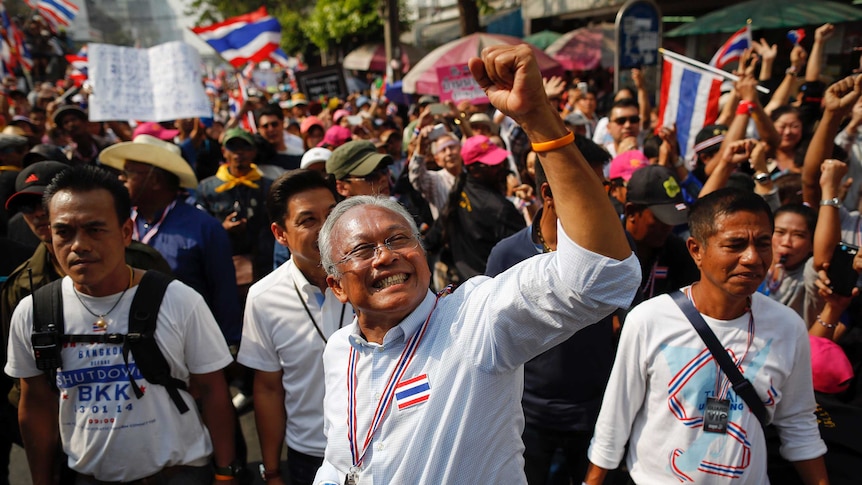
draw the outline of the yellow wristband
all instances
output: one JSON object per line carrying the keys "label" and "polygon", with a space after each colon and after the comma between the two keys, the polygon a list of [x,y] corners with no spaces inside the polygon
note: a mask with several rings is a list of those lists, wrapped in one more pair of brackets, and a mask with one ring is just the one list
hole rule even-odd
{"label": "yellow wristband", "polygon": [[551,151],[568,145],[574,142],[574,135],[570,130],[567,134],[557,139],[543,142],[532,142],[531,145],[533,151],[538,153]]}
{"label": "yellow wristband", "polygon": [[215,480],[218,481],[230,481],[234,480],[235,477],[226,475],[215,474]]}

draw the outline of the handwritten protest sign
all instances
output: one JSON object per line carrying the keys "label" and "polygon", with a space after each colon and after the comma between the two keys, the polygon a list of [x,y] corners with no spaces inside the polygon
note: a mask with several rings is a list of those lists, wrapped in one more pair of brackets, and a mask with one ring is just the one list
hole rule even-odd
{"label": "handwritten protest sign", "polygon": [[464,100],[469,100],[474,104],[486,103],[489,102],[483,91],[473,77],[466,63],[452,66],[438,67],[437,71],[440,96],[439,96],[441,103],[450,100],[457,102]]}
{"label": "handwritten protest sign", "polygon": [[159,45],[148,49],[140,49],[103,44],[89,44],[89,77],[94,90],[89,99],[89,118],[93,121],[124,120],[153,121],[163,121],[183,118],[212,117],[212,108],[203,88],[199,54],[194,48],[182,42],[177,41]]}

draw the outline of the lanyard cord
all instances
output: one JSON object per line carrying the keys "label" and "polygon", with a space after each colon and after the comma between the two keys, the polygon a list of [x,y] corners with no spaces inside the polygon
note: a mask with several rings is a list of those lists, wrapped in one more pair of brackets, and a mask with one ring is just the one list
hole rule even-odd
{"label": "lanyard cord", "polygon": [[[747,342],[745,350],[741,356],[735,360],[734,365],[739,368],[747,355],[754,338],[755,330],[755,324],[751,302],[751,298],[748,297],[747,311],[749,314],[749,319],[747,331]],[[715,397],[723,400],[728,393],[730,388],[730,383],[729,379],[723,372],[717,360],[714,359],[716,364],[716,378],[714,390]],[[691,301],[693,306],[697,309],[696,303],[693,296],[692,287],[689,287],[686,293]]]}
{"label": "lanyard cord", "polygon": [[138,240],[146,245],[156,235],[161,225],[164,221],[169,213],[177,204],[177,200],[175,200],[167,206],[157,223],[152,226],[142,238],[140,236],[137,227],[137,221],[138,213],[136,208],[132,210],[133,230],[133,239]]}
{"label": "lanyard cord", "polygon": [[[326,345],[327,339],[310,311],[294,279],[293,284],[296,293],[298,298],[302,304],[308,316],[315,328],[315,329]],[[345,312],[346,304],[342,304],[342,307],[339,322],[339,329],[341,329],[343,325],[343,321]]]}

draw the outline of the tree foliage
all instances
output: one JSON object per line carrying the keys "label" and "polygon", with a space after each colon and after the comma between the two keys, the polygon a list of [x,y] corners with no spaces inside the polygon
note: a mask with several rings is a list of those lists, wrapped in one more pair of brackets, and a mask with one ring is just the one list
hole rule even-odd
{"label": "tree foliage", "polygon": [[380,12],[381,2],[377,0],[318,0],[313,11],[308,20],[303,26],[303,31],[314,44],[323,51],[327,51],[352,36],[358,36],[362,37],[373,36],[382,37],[383,19]]}

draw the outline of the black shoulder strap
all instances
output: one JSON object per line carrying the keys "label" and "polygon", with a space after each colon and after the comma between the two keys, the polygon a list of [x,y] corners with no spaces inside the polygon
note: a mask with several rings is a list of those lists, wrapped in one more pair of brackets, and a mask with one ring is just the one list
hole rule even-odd
{"label": "black shoulder strap", "polygon": [[[143,377],[150,383],[164,386],[181,414],[190,410],[178,390],[186,388],[185,382],[171,376],[171,368],[158,346],[155,337],[156,323],[160,305],[168,286],[173,279],[172,277],[150,269],[144,274],[132,302],[129,313],[129,329],[123,347],[123,355],[127,366],[129,350],[134,357],[137,367]],[[135,381],[131,372],[128,378],[137,397],[141,398],[143,393]]]}
{"label": "black shoulder strap", "polygon": [[46,331],[49,325],[54,325],[55,331],[61,336],[64,332],[63,302],[62,295],[62,279],[52,282],[35,290],[33,294],[32,309],[33,307],[33,329],[38,332]]}
{"label": "black shoulder strap", "polygon": [[745,378],[734,363],[722,345],[689,299],[680,291],[676,291],[669,294],[698,333],[722,370],[731,382],[733,389],[745,402],[758,419],[763,427],[768,426],[768,414],[765,406],[750,381]]}

